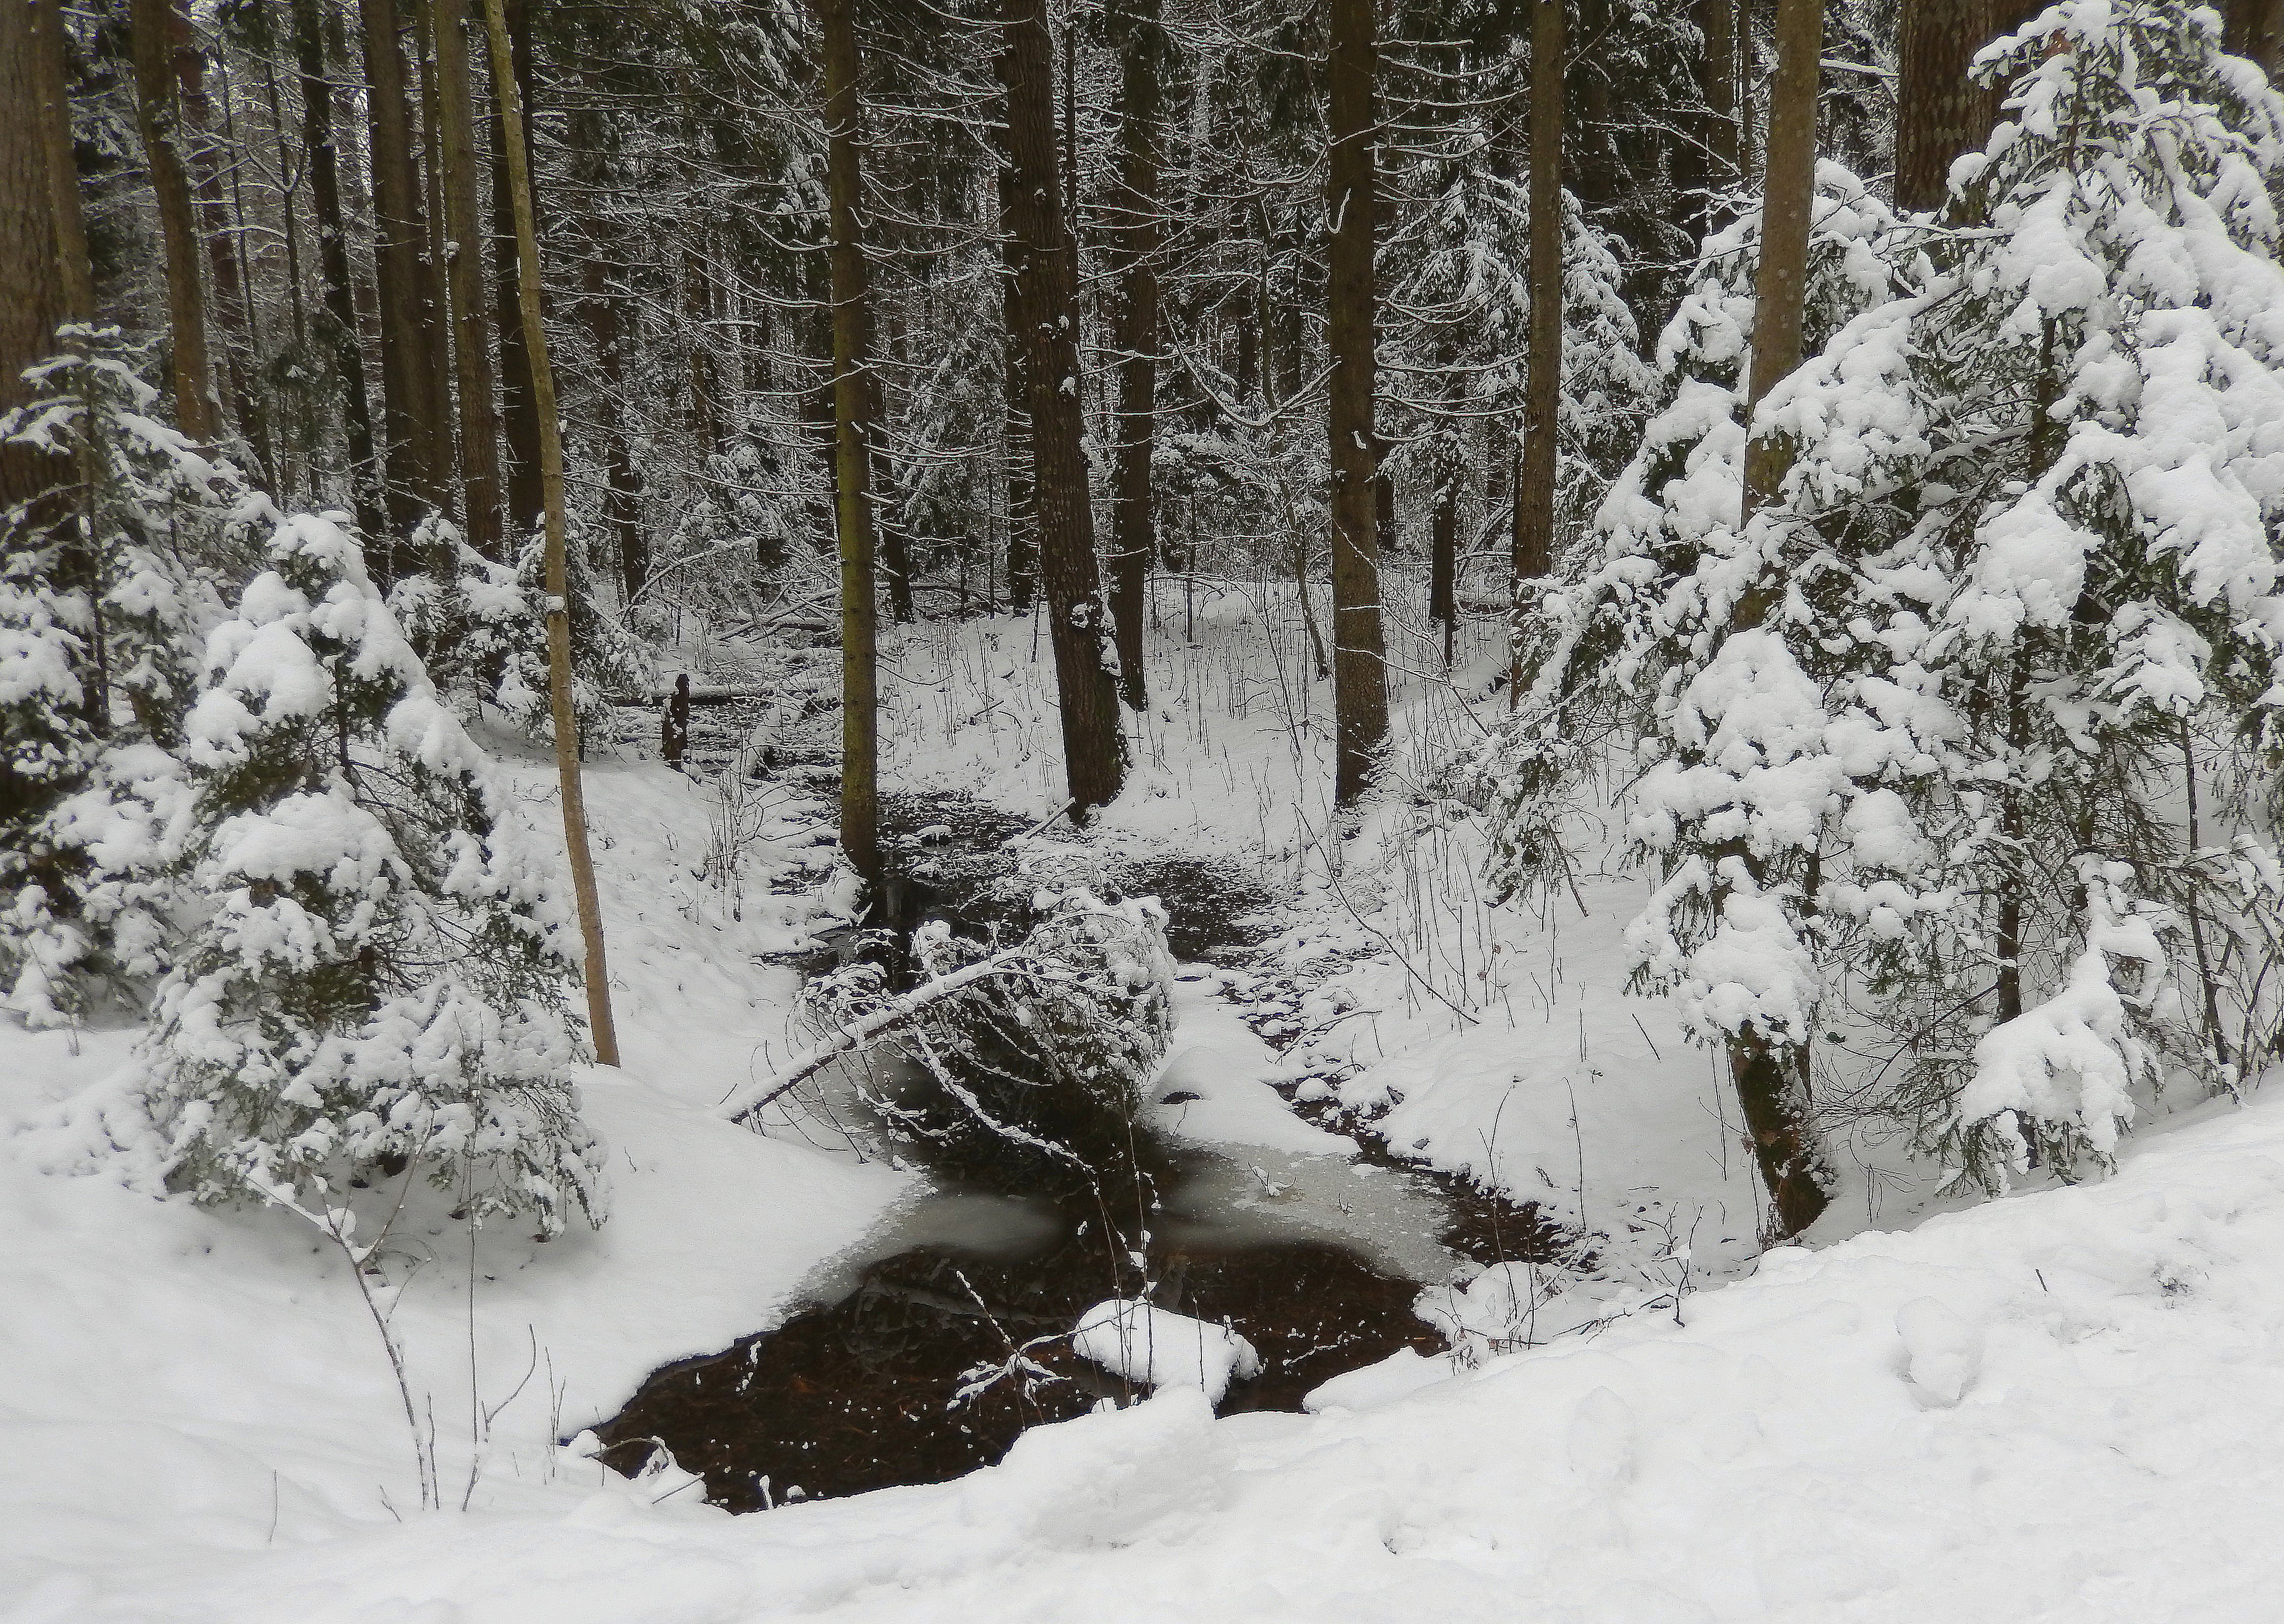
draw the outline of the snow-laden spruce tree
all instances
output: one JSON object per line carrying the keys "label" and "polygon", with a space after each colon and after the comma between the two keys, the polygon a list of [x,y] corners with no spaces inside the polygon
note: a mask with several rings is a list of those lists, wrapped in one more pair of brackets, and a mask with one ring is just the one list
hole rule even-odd
{"label": "snow-laden spruce tree", "polygon": [[417,1170],[458,1193],[472,1212],[528,1210],[550,1232],[575,1212],[599,1216],[602,1149],[581,1120],[570,1069],[583,1050],[568,1002],[577,976],[566,918],[505,815],[488,761],[443,703],[364,571],[357,542],[330,517],[294,516],[278,524],[264,569],[207,645],[205,685],[188,719],[185,745],[192,802],[184,859],[205,907],[159,992],[145,1055],[145,1099],[177,1156],[176,1177],[204,1200],[255,1197],[331,1214],[343,1183]]}
{"label": "snow-laden spruce tree", "polygon": [[224,614],[217,573],[253,556],[252,533],[274,513],[233,468],[153,416],[157,394],[135,371],[139,355],[115,330],[74,328],[62,335],[71,349],[28,372],[33,398],[0,420],[0,436],[42,449],[72,486],[0,518],[0,1005],[32,1025],[66,1024],[106,994],[132,994],[164,968],[173,885],[168,869],[181,784],[176,759],[204,636]]}
{"label": "snow-laden spruce tree", "polygon": [[[1477,765],[1495,839],[1490,877],[1506,895],[1558,878],[1568,864],[1567,817],[1579,776],[1598,770],[1610,740],[1658,739],[1662,721],[1693,670],[1713,652],[1741,585],[1763,574],[1739,531],[1747,427],[1743,416],[1759,227],[1755,210],[1708,238],[1680,306],[1661,337],[1655,358],[1665,395],[1581,543],[1561,564],[1557,584],[1521,609],[1516,635],[1528,688]],[[1828,162],[1819,168],[1807,299],[1808,341],[1814,346],[1866,306],[1886,301],[1896,285],[1890,259],[1896,217],[1856,176]]]}
{"label": "snow-laden spruce tree", "polygon": [[1650,760],[1630,800],[1628,830],[1663,879],[1632,933],[1646,981],[1678,989],[1701,1031],[1781,1054],[1803,1113],[1812,1037],[1848,1026],[1822,1100],[1903,1118],[1928,1146],[1991,1186],[2035,1156],[2063,1170],[2108,1159],[2137,1084],[2171,1063],[2233,1087],[2254,1050],[2272,1047],[2276,863],[2255,833],[2249,790],[2263,788],[2283,619],[2272,541],[2284,503],[2284,294],[2265,182],[2283,149],[2284,114],[2256,69],[2219,54],[2219,21],[2204,10],[2084,0],[2053,7],[1984,56],[1983,72],[2021,76],[1986,153],[1962,161],[1944,217],[1884,230],[1855,261],[1871,297],[1760,408],[1792,457],[1780,500],[1740,527],[1735,481],[1744,432],[1723,394],[1686,390],[1604,511],[1605,550],[1525,628],[1538,679],[1496,764],[1506,877],[1528,879],[1560,851],[1546,792],[1580,753],[1570,716],[1599,696]]}
{"label": "snow-laden spruce tree", "polygon": [[[1954,171],[1953,222],[1924,292],[1905,304],[1903,355],[1842,351],[1803,401],[1901,386],[1920,418],[1911,439],[1878,453],[1865,485],[1919,569],[1942,573],[1948,589],[1885,641],[1913,653],[1917,690],[1950,718],[1931,769],[1902,777],[1889,812],[1891,883],[1911,904],[1875,926],[1874,990],[1911,1064],[1904,1108],[1933,1146],[1988,1185],[2037,1158],[2062,1168],[2108,1162],[2139,1083],[2184,1072],[2225,1089],[2275,1053],[2274,953],[2280,897],[2267,793],[2277,753],[2284,623],[2275,543],[2284,514],[2284,282],[2271,186],[2284,161],[2284,104],[2252,64],[2224,53],[2218,12],[2151,0],[2065,0],[1983,54],[1978,72],[2014,81],[2004,124]],[[1837,507],[1811,476],[1802,504],[1820,522]],[[1876,902],[1834,897],[1870,925]]]}

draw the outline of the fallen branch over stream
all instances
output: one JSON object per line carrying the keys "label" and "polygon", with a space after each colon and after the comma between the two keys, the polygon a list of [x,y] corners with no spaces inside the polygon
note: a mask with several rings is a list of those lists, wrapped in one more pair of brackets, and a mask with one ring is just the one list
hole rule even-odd
{"label": "fallen branch over stream", "polygon": [[884,1034],[911,1020],[927,1008],[995,976],[1030,972],[1036,969],[1035,954],[1028,943],[1002,950],[934,979],[855,1022],[839,1027],[767,1078],[747,1084],[713,1109],[712,1115],[741,1123],[840,1058],[856,1052]]}

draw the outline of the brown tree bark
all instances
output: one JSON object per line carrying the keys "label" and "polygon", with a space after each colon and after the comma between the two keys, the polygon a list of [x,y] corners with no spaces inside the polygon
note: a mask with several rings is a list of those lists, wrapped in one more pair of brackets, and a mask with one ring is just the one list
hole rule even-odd
{"label": "brown tree bark", "polygon": [[479,176],[481,161],[476,145],[473,86],[465,33],[467,0],[433,0],[436,82],[440,111],[440,154],[447,243],[446,283],[454,336],[452,349],[459,397],[460,461],[465,535],[469,545],[488,558],[504,557],[498,419],[491,354],[490,315],[484,284]]}
{"label": "brown tree bark", "polygon": [[381,473],[377,458],[340,192],[340,169],[320,0],[292,0],[296,66],[303,106],[303,137],[317,228],[324,332],[339,388],[354,506],[364,542],[369,569],[378,579],[386,569],[389,548],[379,493]]}
{"label": "brown tree bark", "polygon": [[1100,647],[1108,630],[1097,558],[1079,384],[1077,256],[1058,183],[1052,43],[1044,0],[1002,0],[1003,42],[996,64],[1007,92],[1009,140],[1013,160],[1011,228],[1023,247],[1023,266],[1016,282],[1016,315],[1026,353],[1039,546],[1039,577],[1047,602],[1070,797],[1077,817],[1116,798],[1125,769],[1118,699]]}
{"label": "brown tree bark", "polygon": [[[538,520],[542,506],[539,457],[540,430],[518,300],[518,267],[509,161],[503,121],[496,99],[489,134],[492,170],[494,281],[498,339],[505,552],[511,556],[523,546]],[[528,111],[536,105],[535,63],[528,0],[505,0],[508,60],[491,64],[493,76],[512,69],[527,116],[522,159],[528,174],[534,176],[532,202],[536,220],[544,223],[544,201],[536,191],[536,168],[528,135]]]}
{"label": "brown tree bark", "polygon": [[1950,165],[1961,154],[1980,148],[1993,127],[1999,102],[1993,90],[1972,83],[1967,71],[1974,57],[1996,32],[1999,5],[1992,0],[1905,0],[1898,26],[1898,73],[1894,132],[1896,207],[1920,212],[1940,207],[1947,197]]}
{"label": "brown tree bark", "polygon": [[484,0],[496,97],[506,140],[510,197],[517,234],[518,294],[539,424],[551,716],[567,849],[583,943],[583,976],[597,1062],[615,1067],[619,1061],[599,902],[588,844],[574,705],[562,454],[543,322],[537,236],[520,94],[512,74],[502,0]]}
{"label": "brown tree bark", "polygon": [[223,430],[220,408],[213,377],[198,235],[184,154],[188,143],[178,52],[191,50],[188,19],[174,0],[134,0],[130,12],[138,125],[160,225],[165,260],[174,406],[178,426],[193,441],[211,443]]}
{"label": "brown tree bark", "polygon": [[[0,414],[29,399],[24,370],[59,353],[58,327],[92,319],[93,299],[71,142],[63,20],[58,0],[10,0],[0,7]],[[0,519],[19,504],[35,503],[71,478],[69,463],[26,444],[0,443]]]}
{"label": "brown tree bark", "polygon": [[[1776,20],[1777,68],[1772,90],[1764,181],[1763,230],[1756,285],[1756,310],[1746,413],[1747,420],[1775,384],[1798,368],[1802,357],[1805,286],[1817,146],[1817,109],[1823,20],[1822,0],[1779,0]],[[1743,518],[1774,500],[1789,462],[1786,444],[1779,436],[1756,434],[1748,448]]]}
{"label": "brown tree bark", "polygon": [[1147,707],[1143,625],[1148,572],[1155,550],[1153,488],[1159,335],[1159,289],[1156,263],[1162,235],[1159,178],[1164,43],[1158,0],[1129,0],[1122,12],[1122,173],[1114,201],[1113,238],[1119,285],[1117,434],[1110,574],[1122,698],[1138,712]]}
{"label": "brown tree bark", "polygon": [[1526,583],[1546,576],[1553,567],[1562,356],[1562,146],[1564,115],[1564,0],[1533,0],[1529,193],[1528,367],[1513,568],[1514,593],[1519,603]]}
{"label": "brown tree bark", "polygon": [[2225,14],[2225,48],[2257,63],[2274,80],[2284,74],[2284,0],[2228,0]]}
{"label": "brown tree bark", "polygon": [[358,0],[365,66],[382,372],[384,503],[393,535],[386,581],[395,577],[396,553],[424,514],[444,506],[439,440],[444,419],[434,397],[433,312],[426,296],[426,233],[395,0]]}
{"label": "brown tree bark", "polygon": [[841,845],[843,855],[869,884],[882,877],[878,831],[877,688],[875,529],[870,488],[870,435],[873,403],[868,324],[869,280],[859,219],[862,197],[856,51],[849,0],[810,0],[822,38],[825,74],[833,313],[836,525],[839,541],[842,649],[842,759]]}
{"label": "brown tree bark", "polygon": [[1327,251],[1330,379],[1327,420],[1333,474],[1331,556],[1336,754],[1335,805],[1352,805],[1368,785],[1387,737],[1388,709],[1373,489],[1380,453],[1374,411],[1376,389],[1374,261],[1377,124],[1375,100],[1377,55],[1375,0],[1330,0],[1328,206],[1332,231]]}

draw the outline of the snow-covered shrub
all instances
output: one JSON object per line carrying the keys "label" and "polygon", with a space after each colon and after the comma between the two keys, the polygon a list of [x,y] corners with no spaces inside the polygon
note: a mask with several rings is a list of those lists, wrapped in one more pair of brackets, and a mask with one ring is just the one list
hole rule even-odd
{"label": "snow-covered shrub", "polygon": [[599,1216],[602,1150],[581,1120],[569,1071],[583,1048],[568,1005],[577,976],[566,917],[506,820],[487,761],[445,706],[365,573],[356,542],[330,519],[298,515],[278,524],[265,569],[207,644],[205,686],[189,718],[185,747],[192,802],[184,848],[190,882],[207,902],[159,992],[145,1055],[146,1105],[176,1155],[176,1178],[204,1200],[255,1197],[325,1211],[340,1183],[412,1167],[460,1194],[470,1211],[528,1210],[551,1232],[573,1211]]}
{"label": "snow-covered shrub", "polygon": [[42,449],[72,486],[0,518],[0,1005],[35,1026],[69,1022],[104,993],[129,991],[163,969],[172,884],[167,870],[180,779],[168,753],[180,744],[203,636],[224,613],[217,574],[252,555],[251,533],[275,515],[231,465],[211,457],[152,415],[156,394],[133,371],[138,356],[113,330],[65,329],[69,352],[28,371],[34,398],[0,419],[0,438]]}
{"label": "snow-covered shrub", "polygon": [[[935,1144],[939,1156],[961,1171],[1025,1189],[1080,1186],[1135,1166],[1149,1083],[1171,1037],[1171,968],[1162,910],[1148,897],[1108,904],[1078,890],[1039,898],[1040,919],[1008,956],[1008,968],[923,1007],[894,1034],[894,1045],[934,1082],[917,1096],[882,1105],[903,1128]],[[849,1027],[896,1003],[881,967],[860,961],[812,985],[807,999],[810,1019],[823,1027]],[[937,920],[913,933],[910,952],[920,984],[915,994],[995,953]]]}

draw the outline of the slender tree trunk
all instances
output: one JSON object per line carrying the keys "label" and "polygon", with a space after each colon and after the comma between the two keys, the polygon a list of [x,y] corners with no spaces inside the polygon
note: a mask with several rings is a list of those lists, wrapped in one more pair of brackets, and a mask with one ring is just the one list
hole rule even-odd
{"label": "slender tree trunk", "polygon": [[1152,473],[1155,439],[1159,299],[1156,262],[1160,245],[1159,152],[1162,137],[1162,65],[1165,44],[1161,29],[1159,0],[1129,0],[1122,45],[1122,173],[1116,198],[1114,229],[1120,282],[1119,396],[1111,567],[1112,597],[1123,699],[1138,712],[1147,707],[1143,625],[1148,571],[1154,551]]}
{"label": "slender tree trunk", "polygon": [[221,180],[228,160],[224,133],[215,116],[206,87],[206,54],[190,32],[188,19],[177,14],[182,34],[175,55],[179,101],[189,145],[187,154],[199,233],[204,246],[211,297],[211,355],[223,426],[251,432],[252,423],[245,368],[254,349],[252,322],[230,207]]}
{"label": "slender tree trunk", "polygon": [[1014,169],[1012,227],[1024,246],[1023,269],[1016,282],[1018,324],[1026,349],[1039,538],[1039,572],[1048,605],[1069,792],[1078,816],[1116,798],[1124,769],[1118,699],[1101,648],[1107,629],[1095,546],[1079,377],[1077,255],[1057,183],[1052,44],[1044,0],[1002,0],[1003,43],[997,66],[1007,90],[1009,134]]}
{"label": "slender tree trunk", "polygon": [[1388,712],[1374,501],[1379,449],[1374,417],[1376,386],[1374,251],[1376,204],[1376,0],[1330,0],[1328,204],[1332,231],[1327,254],[1331,378],[1327,416],[1333,480],[1331,547],[1336,750],[1335,804],[1345,808],[1368,786],[1387,735]]}
{"label": "slender tree trunk", "polygon": [[508,177],[518,244],[519,299],[540,429],[551,714],[567,854],[584,948],[583,972],[597,1062],[615,1067],[619,1062],[598,898],[588,845],[572,685],[572,657],[566,547],[562,452],[543,324],[537,238],[520,94],[512,69],[503,0],[484,0],[497,100],[506,140]]}
{"label": "slender tree trunk", "polygon": [[133,0],[131,14],[137,116],[164,244],[174,402],[178,426],[194,441],[213,442],[222,433],[222,419],[213,377],[199,260],[201,255],[184,153],[188,143],[178,52],[191,50],[188,19],[173,0]]}
{"label": "slender tree trunk", "polygon": [[702,232],[692,223],[684,238],[680,284],[684,356],[685,426],[701,470],[708,458],[722,450],[707,276]]}
{"label": "slender tree trunk", "polygon": [[[426,396],[434,426],[432,478],[438,493],[438,504],[465,523],[464,487],[459,483],[458,411],[455,399],[456,337],[450,283],[450,243],[443,167],[442,106],[437,82],[434,39],[434,9],[431,0],[413,0],[412,58],[418,71],[418,95],[411,99],[421,113],[415,138],[416,167],[426,230],[420,257],[422,302],[427,327]],[[452,559],[422,560],[424,568],[449,573]]]}
{"label": "slender tree trunk", "polygon": [[1737,46],[1738,0],[1697,0],[1698,17],[1704,43],[1702,70],[1705,112],[1701,135],[1703,181],[1707,192],[1697,230],[1701,239],[1718,224],[1717,195],[1738,184],[1740,177],[1740,141]]}
{"label": "slender tree trunk", "polygon": [[433,394],[432,321],[425,264],[426,235],[395,0],[358,0],[365,66],[382,374],[384,499],[392,534],[390,565],[383,582],[395,579],[397,552],[425,513],[443,508],[439,436],[442,423]]}
{"label": "slender tree trunk", "polygon": [[822,38],[825,73],[833,309],[836,521],[839,540],[842,646],[842,769],[840,845],[849,863],[871,884],[881,877],[878,828],[876,597],[874,519],[870,491],[871,360],[868,351],[868,271],[859,230],[862,197],[856,53],[849,0],[811,0]]}
{"label": "slender tree trunk", "polygon": [[[540,429],[519,303],[519,275],[508,152],[504,123],[496,98],[490,131],[493,199],[494,286],[497,298],[505,524],[504,556],[512,558],[527,542],[541,514]],[[527,174],[536,175],[528,134],[529,110],[536,106],[534,59],[528,0],[504,0],[507,42],[505,59],[490,64],[494,82],[511,69],[528,117],[521,156]],[[543,200],[536,191],[531,200],[537,218]]]}
{"label": "slender tree trunk", "polygon": [[1005,561],[1011,614],[1028,615],[1033,608],[1036,566],[1036,518],[1031,450],[1027,364],[1018,290],[1026,270],[1027,249],[1015,227],[1017,204],[1013,192],[1016,163],[1006,124],[996,127],[1000,146],[997,189],[1002,249],[1003,383],[1005,401],[1002,439],[1007,490],[1007,532]]}
{"label": "slender tree trunk", "polygon": [[572,115],[576,184],[588,199],[582,219],[583,246],[580,316],[596,358],[600,391],[594,410],[596,435],[606,479],[601,520],[618,558],[622,597],[630,619],[650,579],[650,553],[641,526],[640,488],[626,427],[629,321],[628,301],[613,281],[622,254],[622,230],[606,206],[605,193],[611,183],[608,121],[603,113],[603,86],[593,84],[589,102]]}
{"label": "slender tree trunk", "polygon": [[498,425],[491,353],[490,314],[484,285],[478,154],[475,133],[473,86],[465,33],[467,0],[433,0],[436,82],[441,114],[441,162],[447,246],[447,286],[455,340],[452,347],[459,395],[464,526],[466,542],[489,559],[502,558],[503,525]]}
{"label": "slender tree trunk", "polygon": [[[890,615],[899,625],[914,623],[916,616],[907,529],[902,523],[880,523],[875,509],[875,530],[880,577],[884,578]],[[889,421],[883,372],[868,359],[880,351],[876,307],[868,296],[864,305],[868,365],[864,375],[869,394],[866,442],[872,455],[879,456],[880,426]],[[901,328],[892,331],[895,356],[900,363],[907,361]]]}
{"label": "slender tree trunk", "polygon": [[[1805,287],[1817,147],[1817,107],[1823,18],[1822,0],[1779,0],[1776,25],[1778,63],[1770,110],[1762,239],[1756,280],[1751,369],[1746,405],[1748,420],[1772,386],[1796,369],[1802,358]],[[1774,501],[1789,463],[1788,447],[1779,436],[1756,433],[1748,449],[1743,517]]]}
{"label": "slender tree trunk", "polygon": [[1439,471],[1433,511],[1430,560],[1429,607],[1430,620],[1443,628],[1443,660],[1447,668],[1453,660],[1457,616],[1456,585],[1459,517],[1457,467],[1446,467]]}
{"label": "slender tree trunk", "polygon": [[379,500],[380,470],[378,464],[340,191],[340,163],[320,0],[292,0],[297,65],[303,105],[303,135],[317,226],[325,332],[339,390],[355,508],[364,543],[369,571],[379,580],[386,577],[389,549],[386,522]]}
{"label": "slender tree trunk", "polygon": [[[1774,384],[1799,366],[1802,352],[1806,266],[1816,155],[1816,119],[1822,29],[1822,0],[1777,0],[1778,65],[1771,96],[1764,194],[1764,219],[1747,419]],[[1829,1200],[1818,1175],[1817,1152],[1808,1120],[1810,1052],[1806,1041],[1781,1048],[1757,1028],[1748,1025],[1728,1044],[1731,1073],[1756,1159],[1772,1198],[1771,1233],[1779,1238],[1797,1234],[1819,1214]],[[1748,443],[1742,519],[1776,498],[1787,465],[1788,447],[1777,436],[1758,435]],[[1768,593],[1756,591],[1740,605],[1735,617],[1740,629],[1759,623],[1772,604]]]}
{"label": "slender tree trunk", "polygon": [[1545,577],[1553,568],[1563,326],[1562,191],[1564,0],[1533,0],[1532,72],[1530,128],[1528,366],[1514,569],[1516,601],[1520,604],[1526,583]]}

